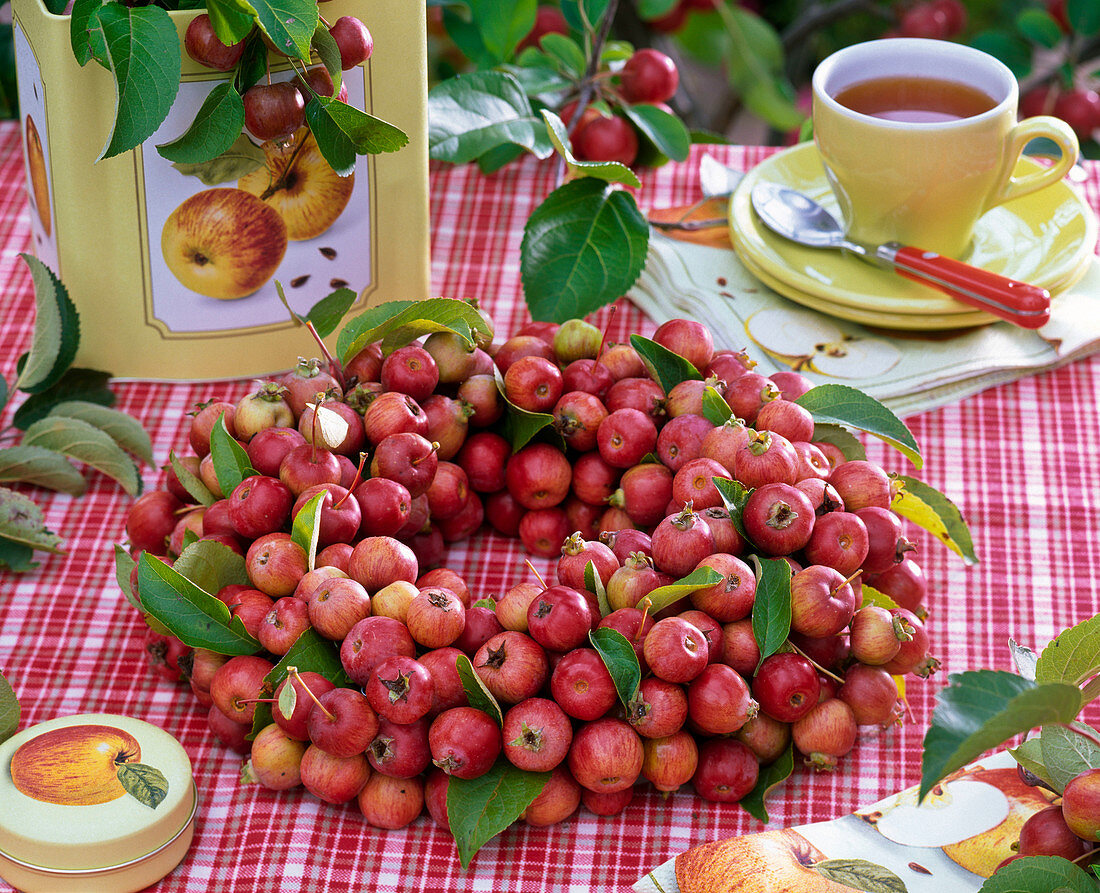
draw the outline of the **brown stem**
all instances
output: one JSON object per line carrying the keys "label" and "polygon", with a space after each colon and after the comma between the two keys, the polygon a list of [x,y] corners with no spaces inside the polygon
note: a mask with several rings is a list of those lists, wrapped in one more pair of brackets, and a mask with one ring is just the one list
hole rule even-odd
{"label": "brown stem", "polygon": [[530,569],[534,574],[540,585],[545,589],[547,588],[546,584],[542,577],[537,570],[530,561],[529,559],[525,559],[525,562]]}
{"label": "brown stem", "polygon": [[288,672],[301,687],[304,692],[311,698],[316,706],[329,720],[334,722],[337,718],[332,713],[323,706],[300,675],[296,666],[287,666]]}
{"label": "brown stem", "polygon": [[652,605],[652,600],[647,594],[642,601],[643,607],[641,620],[634,641],[636,643],[640,641],[643,637],[643,633],[645,622]]}
{"label": "brown stem", "polygon": [[798,654],[808,661],[820,672],[828,676],[840,684],[844,683],[844,678],[839,676],[823,667],[815,661],[801,649],[795,645],[788,639],[786,644],[794,650]]}
{"label": "brown stem", "polygon": [[[279,175],[264,191],[261,195],[261,199],[266,200],[279,191],[288,188],[288,178],[295,164],[298,157],[308,139],[304,138],[296,144],[290,159]],[[320,339],[311,323],[307,322],[319,344]],[[330,364],[334,362],[326,350],[325,352]],[[321,344],[323,350],[325,345]]]}

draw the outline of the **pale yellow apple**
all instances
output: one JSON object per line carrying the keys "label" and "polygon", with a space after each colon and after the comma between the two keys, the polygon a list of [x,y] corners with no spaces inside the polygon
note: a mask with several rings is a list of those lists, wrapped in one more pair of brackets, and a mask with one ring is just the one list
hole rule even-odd
{"label": "pale yellow apple", "polygon": [[238,181],[238,187],[258,196],[278,210],[286,223],[288,238],[296,241],[312,239],[326,231],[336,220],[348,204],[354,184],[354,173],[344,177],[339,176],[322,156],[312,132],[303,126],[286,142],[268,140],[263,146],[266,161],[265,166],[247,174]]}
{"label": "pale yellow apple", "polygon": [[14,786],[25,795],[44,802],[65,805],[91,805],[107,803],[127,793],[118,778],[118,767],[123,763],[140,761],[141,753],[139,742],[129,733],[111,726],[88,724],[62,727],[48,731],[26,742],[18,748],[12,758],[11,773]]}
{"label": "pale yellow apple", "polygon": [[283,258],[287,247],[287,230],[282,218],[273,207],[246,191],[233,188],[213,188],[191,195],[170,214],[162,231],[161,248],[168,268],[184,286],[200,294],[219,299],[235,299],[250,295],[271,279]]}
{"label": "pale yellow apple", "polygon": [[409,605],[418,593],[418,589],[414,584],[400,580],[381,588],[371,599],[372,614],[376,616],[386,616],[404,623],[406,619]]}
{"label": "pale yellow apple", "polygon": [[34,204],[46,236],[51,235],[51,212],[49,199],[48,178],[40,136],[32,118],[28,115],[25,121],[25,141],[31,189]]}

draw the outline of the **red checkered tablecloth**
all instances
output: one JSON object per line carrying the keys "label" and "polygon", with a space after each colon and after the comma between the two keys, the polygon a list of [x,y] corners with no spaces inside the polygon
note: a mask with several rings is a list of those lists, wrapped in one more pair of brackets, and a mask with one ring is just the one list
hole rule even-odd
{"label": "red checkered tablecloth", "polygon": [[[238,783],[239,757],[216,745],[188,688],[161,680],[147,670],[141,644],[143,624],[115,585],[112,546],[121,539],[129,499],[109,481],[92,474],[90,490],[80,499],[35,492],[50,528],[63,534],[69,550],[63,556],[44,556],[38,570],[20,576],[0,572],[0,667],[20,697],[24,726],[78,712],[119,712],[147,720],[175,734],[192,758],[201,804],[194,844],[182,864],[154,889],[162,891],[371,889],[384,891],[547,890],[625,889],[651,867],[699,842],[761,829],[740,807],[710,804],[685,791],[664,797],[642,786],[625,814],[608,820],[582,811],[563,824],[543,830],[516,825],[481,849],[468,870],[460,868],[451,839],[425,816],[403,831],[385,832],[368,827],[354,806],[328,807],[301,791],[278,793]],[[929,627],[946,672],[985,667],[1010,668],[1008,637],[1040,647],[1059,630],[1100,611],[1100,357],[1093,357],[907,420],[925,452],[924,480],[950,495],[969,521],[981,563],[972,568],[921,534],[919,555],[932,584]],[[486,178],[472,166],[432,170],[433,291],[443,296],[477,296],[507,333],[527,320],[519,282],[519,251],[524,220],[552,186],[553,166],[524,161]],[[796,773],[769,802],[773,821],[781,826],[831,818],[918,781],[920,747],[943,672],[928,682],[909,682],[910,719],[881,738],[863,742],[835,774]],[[28,248],[29,223],[17,126],[0,127],[0,372],[11,382],[18,355],[28,347],[34,313],[29,275],[17,255]],[[187,409],[201,398],[243,396],[248,382],[225,384],[117,383],[118,407],[138,417],[151,434],[158,463],[186,445]],[[464,573],[476,594],[498,593],[529,574],[517,544],[483,532],[452,550],[449,564]],[[699,197],[697,148],[688,162],[650,172],[638,198],[643,208],[685,205]],[[652,332],[653,324],[628,305],[611,323],[613,339],[629,331]],[[744,169],[762,158],[767,149],[706,147],[721,160]],[[911,472],[901,456],[872,440],[868,453],[891,471]],[[1093,207],[1100,206],[1100,167],[1091,163],[1085,188]],[[158,472],[146,469],[146,485],[159,484]]]}

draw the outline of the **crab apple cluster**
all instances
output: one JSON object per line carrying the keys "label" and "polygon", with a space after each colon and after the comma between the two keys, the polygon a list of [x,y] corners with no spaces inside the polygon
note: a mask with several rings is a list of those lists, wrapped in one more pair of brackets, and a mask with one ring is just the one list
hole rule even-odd
{"label": "crab apple cluster", "polygon": [[[159,673],[187,680],[219,742],[249,756],[250,778],[273,790],[301,786],[328,803],[356,802],[369,825],[398,828],[426,811],[444,826],[449,779],[477,779],[502,759],[523,770],[550,773],[550,781],[523,816],[533,826],[562,821],[580,806],[605,816],[626,808],[637,783],[668,793],[688,784],[703,798],[735,803],[755,787],[760,769],[794,745],[815,768],[830,769],[854,747],[859,727],[886,727],[900,716],[896,676],[935,669],[923,620],[927,583],[892,505],[892,481],[883,469],[814,439],[814,420],[796,401],[812,384],[797,372],[761,376],[744,352],[715,350],[711,333],[699,322],[674,318],[655,329],[652,340],[699,372],[665,392],[633,345],[607,343],[606,333],[584,320],[530,324],[500,342],[477,347],[442,331],[389,351],[371,343],[342,365],[302,359],[287,375],[257,384],[242,399],[216,398],[196,407],[187,430],[190,450],[166,466],[164,484],[134,501],[126,526],[131,548],[175,561],[194,541],[212,540],[242,555],[248,582],[228,584],[215,594],[263,650],[232,658],[150,631],[145,646]],[[446,548],[485,524],[555,563],[553,580],[520,580],[498,596],[478,596],[446,561]],[[783,559],[790,565],[791,630],[787,646],[763,659],[752,628],[759,560]],[[291,669],[273,692],[265,680],[307,629],[328,642],[342,669],[341,679]],[[615,630],[632,648],[641,676],[636,692],[619,692],[599,643],[599,629]],[[501,424],[508,405],[550,415],[560,443],[535,438],[514,451]],[[235,442],[251,467],[238,485],[223,490],[215,457]],[[458,665],[463,656],[500,709],[500,721],[471,703]],[[292,534],[294,518],[313,502],[318,551],[313,561]],[[657,591],[704,568],[718,579],[671,603]],[[715,482],[738,481],[747,495],[735,521]],[[723,398],[731,418],[717,426],[703,412],[708,387]],[[252,736],[259,704],[270,704],[272,721]],[[863,604],[863,581],[890,598]]]}

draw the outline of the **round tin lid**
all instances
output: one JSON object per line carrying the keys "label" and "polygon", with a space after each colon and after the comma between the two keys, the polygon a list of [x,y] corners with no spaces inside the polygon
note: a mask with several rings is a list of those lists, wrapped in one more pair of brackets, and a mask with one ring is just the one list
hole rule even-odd
{"label": "round tin lid", "polygon": [[179,834],[193,817],[196,801],[190,759],[178,741],[159,727],[130,717],[107,714],[84,714],[54,719],[26,729],[0,745],[0,855],[43,868],[84,870],[115,866],[145,857]]}

